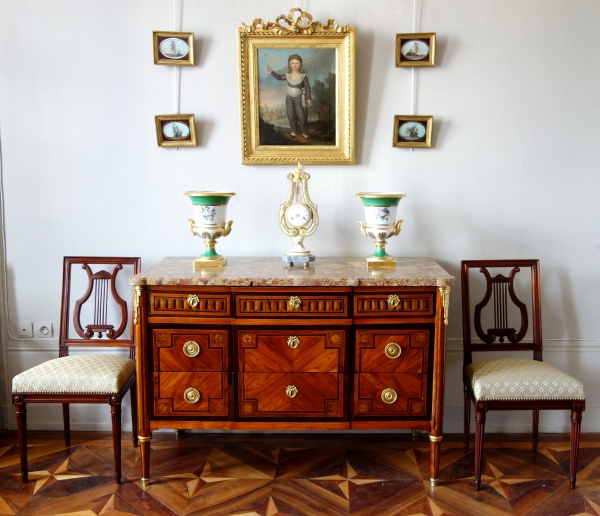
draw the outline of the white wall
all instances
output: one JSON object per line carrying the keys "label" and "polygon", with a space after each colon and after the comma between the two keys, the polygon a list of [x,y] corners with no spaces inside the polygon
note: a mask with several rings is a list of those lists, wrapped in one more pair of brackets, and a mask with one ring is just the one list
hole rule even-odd
{"label": "white wall", "polygon": [[[271,21],[297,4],[323,23],[329,18],[356,26],[356,166],[309,166],[311,197],[319,207],[321,225],[306,242],[316,256],[369,255],[373,243],[360,235],[357,219],[363,215],[356,191],[397,190],[408,193],[398,212],[405,222],[401,236],[391,239],[388,250],[398,256],[431,256],[457,277],[460,259],[525,257],[542,259],[545,358],[583,380],[588,394],[583,431],[600,431],[598,286],[600,255],[599,179],[600,75],[600,3],[595,0],[452,0],[420,0],[418,31],[438,33],[436,66],[416,72],[417,113],[434,116],[433,148],[410,150],[391,147],[394,114],[410,114],[412,70],[394,67],[395,33],[412,32],[413,0],[343,0],[286,2],[267,0],[251,2],[184,0],[181,30],[195,32],[197,65],[182,69],[153,65],[152,30],[174,30],[172,0],[77,1],[0,0],[0,139],[4,185],[9,321],[51,321],[58,327],[62,256],[67,255],[139,255],[146,267],[166,256],[198,254],[202,243],[187,232],[191,206],[183,191],[194,189],[234,190],[239,195],[231,201],[228,214],[235,222],[232,233],[218,244],[223,255],[280,256],[290,245],[277,224],[278,208],[287,196],[287,174],[293,166],[240,166],[240,146],[236,28],[257,18]],[[446,392],[446,433],[462,430],[460,291],[456,286],[451,295]],[[156,147],[153,115],[175,113],[175,78],[181,70],[181,112],[195,113],[199,146],[177,150]],[[56,340],[6,340],[5,405],[8,418],[14,422],[9,396],[11,376],[56,354]],[[494,413],[488,419],[488,429],[507,432],[527,430],[530,415]],[[110,428],[107,409],[74,410],[74,429]],[[59,407],[30,407],[30,428],[59,428]],[[546,413],[540,421],[544,432],[567,429],[567,413]]]}

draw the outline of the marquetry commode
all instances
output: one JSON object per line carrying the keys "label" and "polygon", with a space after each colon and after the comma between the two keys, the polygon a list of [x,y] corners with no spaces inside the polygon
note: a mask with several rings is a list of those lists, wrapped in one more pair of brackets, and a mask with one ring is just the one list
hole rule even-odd
{"label": "marquetry commode", "polygon": [[289,267],[278,258],[229,258],[226,268],[192,272],[192,258],[171,257],[130,278],[134,295],[134,323],[136,332],[139,427],[143,483],[147,486],[150,476],[150,442],[152,431],[159,429],[217,429],[273,431],[421,429],[431,433],[431,483],[437,484],[443,415],[445,344],[449,291],[455,279],[430,258],[398,258],[396,268],[368,270],[361,258],[320,258],[308,268]]}

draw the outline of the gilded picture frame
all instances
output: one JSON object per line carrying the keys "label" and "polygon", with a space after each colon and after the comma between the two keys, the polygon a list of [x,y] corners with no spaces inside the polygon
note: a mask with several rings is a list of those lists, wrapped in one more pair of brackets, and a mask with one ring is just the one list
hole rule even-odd
{"label": "gilded picture frame", "polygon": [[433,116],[417,115],[395,115],[394,120],[393,146],[403,148],[427,148],[431,147],[431,140],[433,124]]}
{"label": "gilded picture frame", "polygon": [[189,32],[175,32],[153,31],[154,64],[159,65],[182,66],[192,66],[194,63],[194,34]]}
{"label": "gilded picture frame", "polygon": [[299,160],[304,164],[355,164],[355,28],[340,25],[330,19],[324,24],[312,21],[312,15],[294,7],[287,16],[281,15],[275,21],[266,23],[259,19],[238,29],[238,52],[242,164],[297,164]]}
{"label": "gilded picture frame", "polygon": [[435,53],[436,33],[409,33],[405,34],[396,34],[396,67],[421,67],[434,66],[435,62]]}
{"label": "gilded picture frame", "polygon": [[155,125],[158,145],[162,147],[182,147],[197,146],[194,114],[174,114],[170,115],[155,115]]}

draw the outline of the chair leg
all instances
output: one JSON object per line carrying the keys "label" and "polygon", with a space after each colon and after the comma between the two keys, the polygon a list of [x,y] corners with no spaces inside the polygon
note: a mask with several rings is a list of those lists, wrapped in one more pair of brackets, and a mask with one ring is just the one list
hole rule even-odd
{"label": "chair leg", "polygon": [[[27,436],[26,413],[26,403],[15,403],[16,417],[18,440],[21,468],[21,476],[24,483],[28,483],[27,449]],[[13,402],[16,400],[13,397]]]}
{"label": "chair leg", "polygon": [[70,408],[68,403],[63,403],[62,406],[63,415],[64,435],[65,446],[68,447],[70,446]]}
{"label": "chair leg", "polygon": [[113,447],[114,461],[115,472],[114,477],[117,484],[121,484],[121,401],[119,396],[111,396],[111,403],[110,401],[111,411]]}
{"label": "chair leg", "polygon": [[487,409],[485,403],[477,402],[476,405],[475,421],[476,419],[475,434],[475,459],[474,482],[476,490],[480,490],[483,461],[483,454],[484,434],[486,414]]}
{"label": "chair leg", "polygon": [[471,398],[469,389],[465,381],[463,383],[464,399],[464,433],[463,448],[465,453],[468,453],[469,448],[470,430],[470,418]]}
{"label": "chair leg", "polygon": [[132,436],[133,446],[136,447],[138,446],[138,435],[137,402],[137,397],[136,382],[134,382],[130,389],[131,416],[132,422]]}
{"label": "chair leg", "polygon": [[532,433],[532,444],[533,452],[535,453],[537,452],[538,442],[538,438],[539,416],[539,412],[538,408],[533,410]]}
{"label": "chair leg", "polygon": [[570,472],[569,476],[570,484],[570,489],[575,489],[578,457],[581,422],[582,418],[583,404],[575,401],[571,414],[570,454]]}

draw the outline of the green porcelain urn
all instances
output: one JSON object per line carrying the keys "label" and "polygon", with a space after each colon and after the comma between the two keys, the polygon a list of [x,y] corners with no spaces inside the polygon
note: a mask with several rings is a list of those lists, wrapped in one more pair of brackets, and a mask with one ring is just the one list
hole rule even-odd
{"label": "green porcelain urn", "polygon": [[237,194],[230,192],[199,191],[188,191],[183,194],[189,197],[193,205],[194,219],[188,219],[190,233],[204,238],[205,252],[193,262],[193,271],[199,271],[206,267],[222,267],[226,265],[227,259],[216,252],[215,247],[218,238],[227,236],[231,231],[232,221],[226,222],[226,211],[229,200]]}
{"label": "green porcelain urn", "polygon": [[364,209],[365,221],[359,220],[363,236],[369,236],[374,239],[376,248],[373,255],[366,257],[367,266],[384,266],[395,267],[395,258],[387,254],[385,248],[388,238],[396,236],[400,233],[403,220],[396,221],[396,214],[400,199],[407,196],[403,193],[377,192],[357,193],[356,195],[362,200]]}

